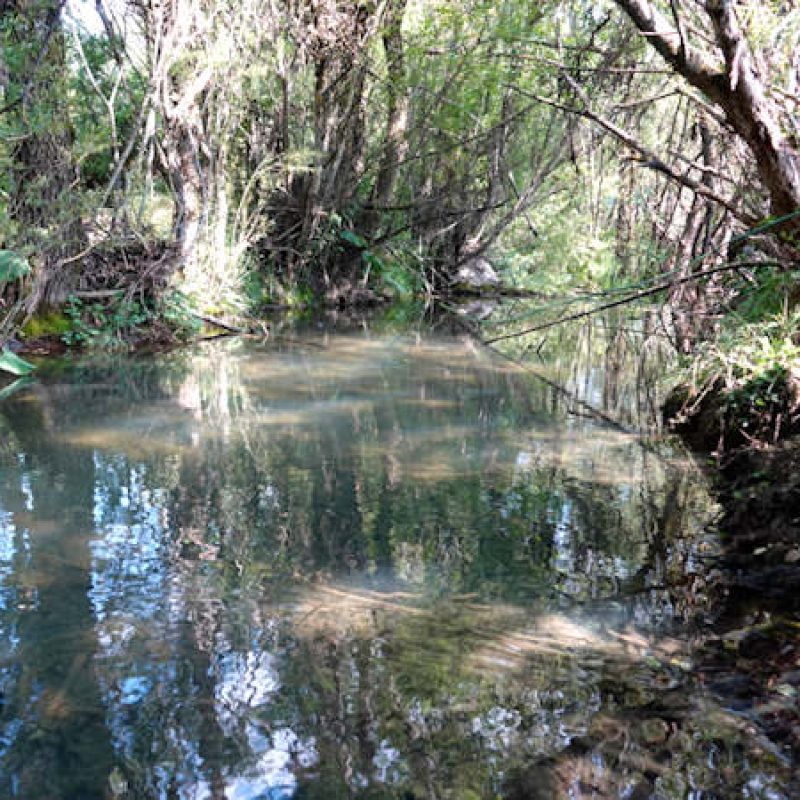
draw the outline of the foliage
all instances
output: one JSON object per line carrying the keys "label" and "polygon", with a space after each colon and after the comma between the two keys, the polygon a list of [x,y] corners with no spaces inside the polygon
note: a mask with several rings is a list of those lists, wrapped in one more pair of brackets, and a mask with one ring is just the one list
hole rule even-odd
{"label": "foliage", "polygon": [[17,376],[26,376],[35,370],[35,366],[21,358],[7,348],[3,348],[0,352],[0,372],[5,372]]}
{"label": "foliage", "polygon": [[75,133],[74,149],[80,167],[83,184],[87,189],[100,189],[106,187],[122,148],[129,137],[135,134],[136,115],[143,100],[146,85],[144,75],[135,71],[124,74],[118,60],[119,47],[123,44],[118,40],[110,41],[105,35],[78,35],[71,38],[69,58],[73,68],[69,72],[69,93],[81,101],[71,104],[72,122]]}
{"label": "foliage", "polygon": [[[146,0],[124,0],[128,24],[99,4],[80,13],[56,0],[11,4],[0,13],[4,73],[0,149],[0,297],[6,308],[58,307],[71,293],[146,299],[69,305],[70,343],[118,343],[144,335],[143,327],[161,324],[189,336],[195,325],[193,314],[262,313],[269,303],[306,308],[320,300],[433,297],[448,290],[460,265],[477,256],[488,258],[511,286],[550,293],[607,290],[739,259],[744,263],[796,259],[792,164],[796,164],[792,61],[800,11],[775,2],[758,15],[745,3],[674,5],[662,0],[615,0],[611,3],[405,0],[309,4],[186,0],[175,15]],[[666,299],[676,310],[674,340],[684,352],[714,333],[712,321],[731,306],[753,322],[793,304],[789,270],[751,275],[754,290],[723,277],[706,287],[677,283]],[[673,52],[670,38],[648,33],[636,9],[674,17],[692,57]],[[740,234],[769,217],[786,223],[743,240]],[[708,82],[697,66],[710,62],[726,73],[726,82]],[[725,23],[741,57],[729,58],[720,22]],[[768,164],[786,163],[787,181],[774,180]],[[145,255],[134,262],[126,257],[133,241]],[[732,97],[725,85],[754,89]]]}
{"label": "foliage", "polygon": [[0,250],[0,284],[17,280],[29,274],[30,272],[30,265],[27,259],[18,253],[10,250]]}
{"label": "foliage", "polygon": [[800,328],[800,313],[794,313],[787,316],[775,316],[755,323],[729,326],[717,340],[703,346],[694,361],[697,375],[704,381],[712,377],[721,377],[729,387],[738,388],[751,383],[758,384],[771,375],[787,374],[794,369],[800,368],[800,343],[797,332]]}
{"label": "foliage", "polygon": [[73,196],[67,198],[66,189],[74,178],[72,144],[69,109],[69,94],[66,90],[65,50],[63,33],[59,21],[60,5],[51,0],[17,4],[15,9],[5,8],[0,15],[0,44],[3,50],[3,136],[0,142],[2,217],[0,234],[5,238],[4,246],[18,253],[35,253],[33,290],[40,292],[43,300],[49,293],[42,267],[58,258],[64,249],[75,245],[73,225],[82,205],[81,198]]}
{"label": "foliage", "polygon": [[785,364],[777,361],[764,370],[741,382],[726,394],[723,410],[726,418],[741,429],[744,435],[752,441],[776,441],[780,435],[780,426],[787,422],[791,432],[796,415],[798,400],[797,387],[792,384],[793,376]]}
{"label": "foliage", "polygon": [[797,333],[800,328],[800,312],[787,315],[773,316],[755,323],[728,326],[718,338],[704,344],[685,367],[684,375],[691,375],[691,383],[682,414],[689,417],[697,416],[701,424],[708,426],[708,420],[702,416],[709,408],[718,416],[724,447],[743,443],[770,443],[797,430],[800,420],[800,340]]}
{"label": "foliage", "polygon": [[423,288],[423,272],[418,261],[404,248],[397,246],[393,252],[377,253],[362,236],[350,230],[343,230],[340,235],[341,239],[359,252],[363,273],[361,280],[364,285],[371,285],[380,292],[389,293],[394,297],[407,298],[420,293]]}
{"label": "foliage", "polygon": [[20,332],[22,337],[26,339],[33,339],[52,336],[61,337],[72,330],[72,319],[61,311],[52,310],[48,312],[40,312],[31,317],[23,326]]}
{"label": "foliage", "polygon": [[201,328],[201,322],[194,313],[190,300],[177,290],[163,294],[157,301],[138,301],[119,296],[106,303],[98,302],[86,302],[75,295],[69,299],[65,307],[65,313],[69,320],[69,329],[63,333],[62,339],[67,345],[99,349],[118,349],[127,348],[138,338],[145,337],[145,328],[160,322],[168,325],[168,336],[185,339],[197,334]]}
{"label": "foliage", "polygon": [[72,295],[66,303],[65,312],[71,321],[71,329],[62,336],[63,341],[69,345],[88,347],[109,348],[126,346],[126,340],[134,333],[135,329],[147,321],[148,315],[141,303],[119,297],[106,304],[98,302],[87,303]]}
{"label": "foliage", "polygon": [[609,286],[618,267],[614,252],[613,235],[606,231],[580,236],[576,235],[585,216],[583,209],[571,198],[553,198],[530,216],[540,234],[532,239],[526,225],[518,222],[504,242],[504,246],[498,249],[498,264],[508,284],[522,288],[550,293],[561,293],[575,289],[597,289]]}
{"label": "foliage", "polygon": [[162,319],[169,327],[173,335],[180,339],[188,339],[200,332],[202,328],[202,322],[196,315],[194,306],[190,298],[181,291],[174,290],[161,295],[158,299],[155,307],[150,314],[152,318]]}
{"label": "foliage", "polygon": [[395,298],[409,298],[420,295],[425,289],[425,282],[424,265],[420,264],[418,260],[402,252],[390,260],[374,259],[375,272],[384,291],[388,291]]}
{"label": "foliage", "polygon": [[761,268],[756,275],[748,275],[746,280],[738,287],[737,296],[730,311],[726,327],[735,330],[742,326],[755,325],[755,333],[764,320],[766,324],[766,331],[791,334],[790,326],[793,318],[790,309],[796,304],[798,280],[800,280],[800,272],[778,266]]}

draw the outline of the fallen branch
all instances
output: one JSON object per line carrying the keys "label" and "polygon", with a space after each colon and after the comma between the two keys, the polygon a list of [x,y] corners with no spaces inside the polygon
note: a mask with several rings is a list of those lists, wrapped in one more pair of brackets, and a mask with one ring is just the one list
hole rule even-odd
{"label": "fallen branch", "polygon": [[233,325],[213,316],[205,315],[195,312],[190,312],[196,319],[234,334],[241,335],[249,335],[253,333],[251,329]]}

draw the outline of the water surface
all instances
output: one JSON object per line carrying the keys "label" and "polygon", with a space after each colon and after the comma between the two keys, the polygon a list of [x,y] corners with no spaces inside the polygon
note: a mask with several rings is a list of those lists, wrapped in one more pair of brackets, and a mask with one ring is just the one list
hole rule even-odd
{"label": "water surface", "polygon": [[317,798],[784,797],[788,766],[742,719],[708,694],[693,662],[693,630],[710,608],[707,561],[717,545],[704,527],[715,512],[702,476],[674,443],[643,438],[630,427],[610,424],[554,386],[461,338],[373,337],[365,333],[260,342],[228,340],[158,357],[116,360],[63,369],[0,404],[0,798]]}

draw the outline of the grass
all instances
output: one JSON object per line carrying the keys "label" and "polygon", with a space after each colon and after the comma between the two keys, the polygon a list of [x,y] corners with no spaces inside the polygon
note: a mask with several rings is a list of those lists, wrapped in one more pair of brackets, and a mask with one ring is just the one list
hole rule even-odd
{"label": "grass", "polygon": [[712,409],[718,422],[726,448],[746,444],[757,446],[776,443],[779,439],[800,432],[800,311],[767,316],[764,320],[737,325],[731,319],[716,339],[701,346],[684,368],[688,393],[681,413],[684,417],[708,420],[707,412]]}

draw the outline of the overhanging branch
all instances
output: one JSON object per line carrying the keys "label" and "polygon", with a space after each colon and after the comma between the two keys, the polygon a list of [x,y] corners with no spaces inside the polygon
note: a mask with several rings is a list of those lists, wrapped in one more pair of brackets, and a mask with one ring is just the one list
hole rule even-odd
{"label": "overhanging branch", "polygon": [[[707,186],[685,174],[680,173],[658,156],[631,133],[590,108],[586,105],[582,108],[566,105],[558,101],[531,93],[516,87],[512,87],[518,92],[528,98],[565,112],[588,119],[594,122],[639,155],[638,161],[641,165],[658,172],[692,191],[697,195],[716,203],[724,208],[736,218],[749,226],[756,224],[757,219],[741,210],[730,200],[715,192]],[[573,89],[585,97],[585,93],[569,75],[564,76]]]}
{"label": "overhanging branch", "polygon": [[660,293],[674,287],[706,278],[719,273],[734,271],[747,267],[781,267],[780,262],[768,261],[752,262],[728,264],[688,275],[683,277],[670,280],[620,299],[599,305],[592,308],[518,331],[494,337],[483,341],[486,345],[546,330],[568,322],[580,320],[604,311],[632,303]]}

